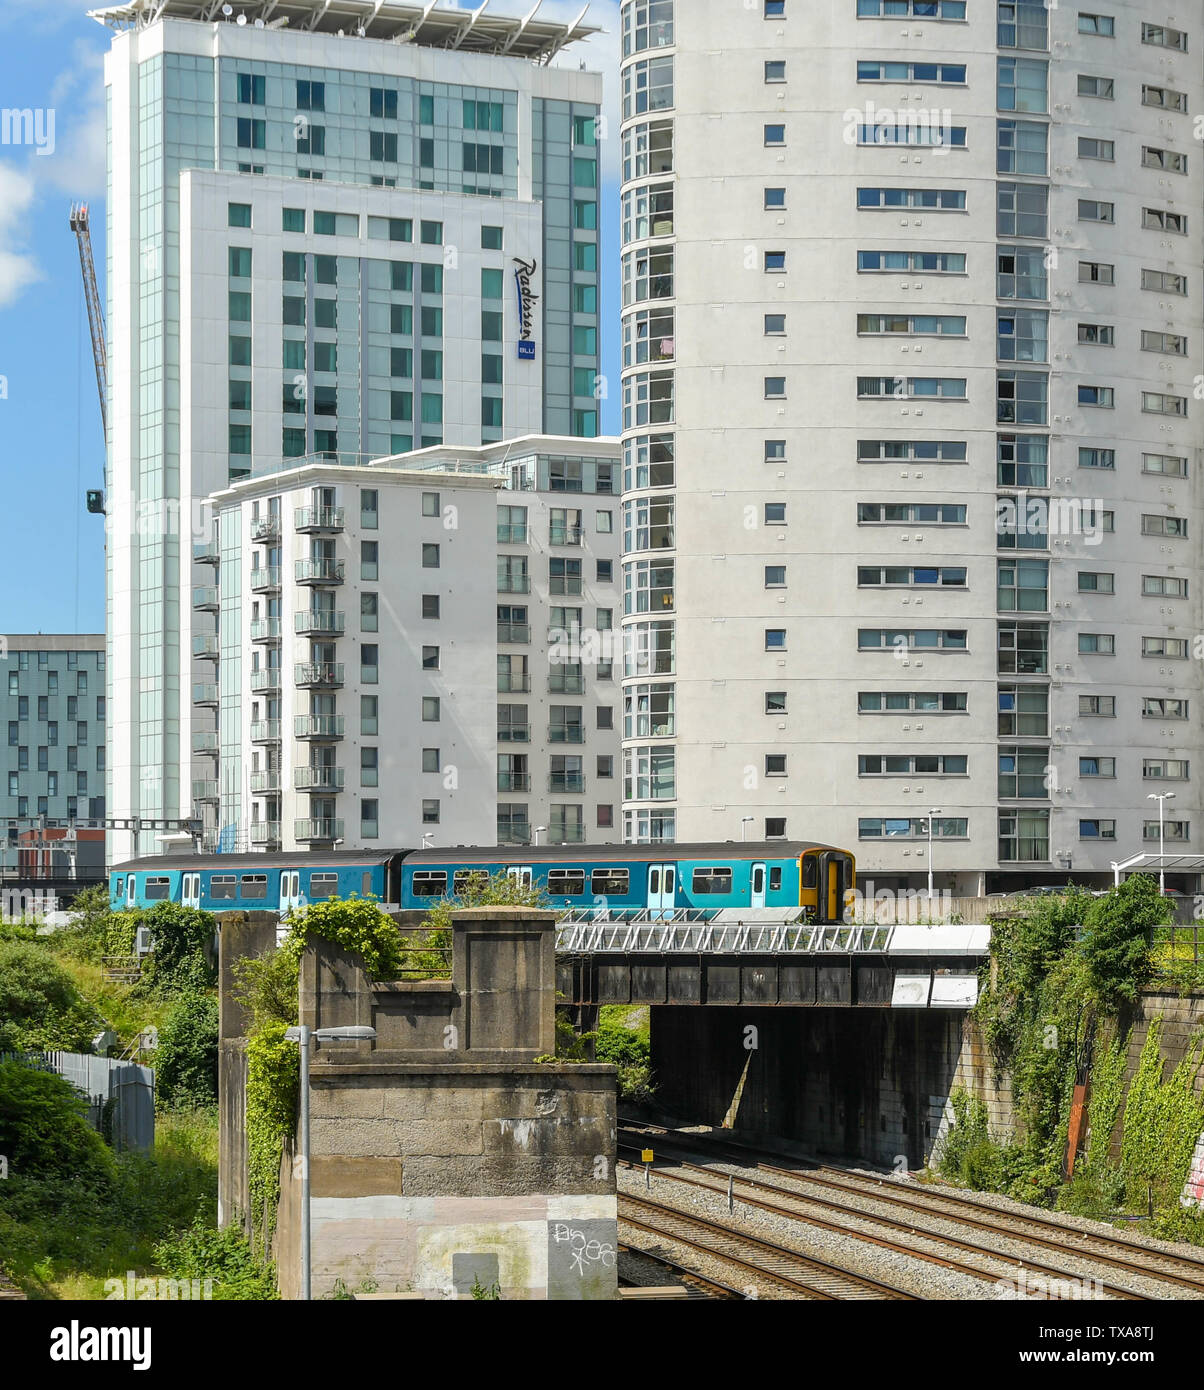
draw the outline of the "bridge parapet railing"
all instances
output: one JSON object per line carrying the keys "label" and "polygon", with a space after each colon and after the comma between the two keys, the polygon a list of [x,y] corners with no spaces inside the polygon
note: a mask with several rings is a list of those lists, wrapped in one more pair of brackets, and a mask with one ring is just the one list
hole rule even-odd
{"label": "bridge parapet railing", "polygon": [[800,923],[794,922],[763,923],[632,919],[618,920],[596,918],[562,922],[557,933],[557,951],[568,954],[625,953],[665,953],[714,954],[759,953],[768,954],[875,953],[889,951],[894,928],[890,926]]}

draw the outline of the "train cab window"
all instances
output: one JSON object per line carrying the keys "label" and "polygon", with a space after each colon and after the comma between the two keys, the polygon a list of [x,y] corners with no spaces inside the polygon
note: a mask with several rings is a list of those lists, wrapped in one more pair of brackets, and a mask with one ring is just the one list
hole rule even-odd
{"label": "train cab window", "polygon": [[338,886],[338,873],[324,873],[312,872],[309,878],[309,896],[311,900],[328,899],[336,895]]}
{"label": "train cab window", "polygon": [[458,897],[476,891],[483,891],[488,883],[489,876],[483,869],[471,869],[469,870],[455,870],[453,877],[453,894]]}
{"label": "train cab window", "polygon": [[170,877],[152,877],[148,876],[145,882],[144,897],[148,900],[167,900],[170,896]]}
{"label": "train cab window", "polygon": [[365,897],[372,895],[373,891],[372,872],[363,872],[361,884],[361,894]]}
{"label": "train cab window", "polygon": [[630,871],[626,868],[601,868],[593,870],[591,877],[591,891],[596,896],[626,896],[629,892]]}
{"label": "train cab window", "polygon": [[692,892],[697,895],[716,894],[729,894],[732,890],[732,869],[725,867],[715,866],[695,868],[692,874]]}
{"label": "train cab window", "polygon": [[413,894],[417,897],[441,897],[446,894],[447,886],[447,873],[443,871],[434,871],[416,870],[413,876],[412,885]]}
{"label": "train cab window", "polygon": [[803,864],[802,887],[806,889],[813,889],[817,887],[818,867],[818,859],[814,854],[804,857]]}
{"label": "train cab window", "polygon": [[781,866],[770,867],[768,871],[768,885],[769,891],[773,892],[780,891],[782,887],[783,873]]}
{"label": "train cab window", "polygon": [[124,875],[116,878],[115,882],[114,897],[118,899],[125,895],[126,887],[126,880]]}
{"label": "train cab window", "polygon": [[585,869],[563,869],[561,870],[550,870],[548,874],[547,890],[551,897],[579,896],[584,895],[585,889]]}
{"label": "train cab window", "polygon": [[267,893],[267,876],[260,874],[248,874],[241,877],[241,897],[246,900],[266,899]]}
{"label": "train cab window", "polygon": [[236,875],[212,874],[210,880],[209,895],[211,899],[234,899],[237,895],[237,879]]}

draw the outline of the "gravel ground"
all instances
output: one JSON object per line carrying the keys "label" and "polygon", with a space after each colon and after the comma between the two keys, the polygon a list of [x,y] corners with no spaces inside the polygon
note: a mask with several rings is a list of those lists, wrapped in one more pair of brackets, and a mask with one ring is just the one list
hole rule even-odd
{"label": "gravel ground", "polygon": [[[736,1218],[747,1230],[930,1299],[1003,1300],[1027,1296],[1013,1289],[1018,1263],[1043,1264],[1083,1281],[1083,1297],[1107,1297],[1110,1283],[1159,1300],[1204,1297],[1103,1263],[1088,1253],[1054,1250],[966,1227],[955,1218],[901,1211],[871,1197],[811,1188],[812,1194],[838,1200],[852,1210],[846,1215],[815,1207],[816,1217],[871,1234],[880,1234],[916,1249],[988,1269],[999,1282],[979,1278],[807,1224],[803,1219],[777,1215],[737,1203]],[[652,1198],[706,1215],[727,1216],[726,1195],[688,1188],[682,1183],[653,1175]],[[885,1231],[872,1220],[876,1214],[907,1222],[909,1216],[938,1234],[947,1234],[998,1252],[994,1261],[988,1255],[952,1249],[938,1239],[906,1231]],[[643,1172],[620,1169],[620,1190],[638,1195],[644,1188]],[[1003,1197],[991,1202],[1003,1212],[1033,1214],[1032,1210]],[[1108,1234],[1114,1229],[1101,1223],[1071,1217],[1073,1227]],[[715,1168],[754,1178],[757,1174],[731,1163],[713,1164]],[[1056,1277],[1035,1272],[1028,1276],[1029,1288],[1041,1292],[1040,1279]],[[716,1272],[694,1263],[706,1258],[695,1253],[677,1257],[705,1272]],[[1183,1249],[1154,1241],[1142,1241],[1152,1249]],[[768,1180],[790,1186],[789,1180],[775,1176]],[[933,1185],[907,1184],[927,1191]],[[728,1281],[742,1287],[740,1279],[729,1277]],[[790,1296],[781,1291],[763,1296]],[[854,1212],[865,1212],[865,1220],[858,1219]]]}

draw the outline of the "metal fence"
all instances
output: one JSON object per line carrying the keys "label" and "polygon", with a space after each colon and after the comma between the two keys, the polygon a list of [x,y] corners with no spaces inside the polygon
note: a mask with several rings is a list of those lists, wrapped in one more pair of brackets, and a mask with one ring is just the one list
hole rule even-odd
{"label": "metal fence", "polygon": [[150,1151],[154,1143],[154,1069],[130,1062],[91,1055],[56,1051],[41,1053],[0,1053],[0,1060],[16,1060],[35,1068],[56,1073],[69,1082],[88,1102],[87,1117],[89,1124],[117,1151]]}

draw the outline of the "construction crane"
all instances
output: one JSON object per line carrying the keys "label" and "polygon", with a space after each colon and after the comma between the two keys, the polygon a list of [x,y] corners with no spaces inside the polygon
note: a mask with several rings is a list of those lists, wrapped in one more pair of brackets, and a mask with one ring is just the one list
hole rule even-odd
{"label": "construction crane", "polygon": [[90,232],[89,208],[84,202],[71,205],[70,226],[77,239],[91,336],[103,427],[106,441],[108,437],[107,397],[108,381],[107,352],[105,338],[105,324],[98,288]]}

